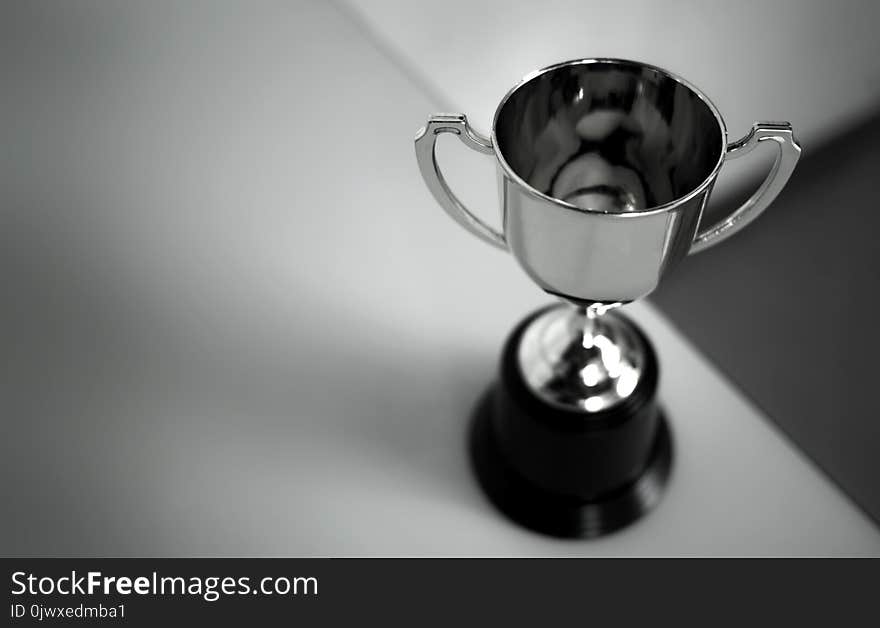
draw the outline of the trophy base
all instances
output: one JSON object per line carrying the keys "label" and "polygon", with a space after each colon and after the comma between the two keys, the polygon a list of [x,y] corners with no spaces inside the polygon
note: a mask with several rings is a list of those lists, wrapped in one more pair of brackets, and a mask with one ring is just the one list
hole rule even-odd
{"label": "trophy base", "polygon": [[627,318],[616,321],[631,327],[640,339],[644,374],[636,388],[625,402],[598,412],[551,404],[532,390],[524,379],[517,356],[530,325],[550,310],[543,310],[524,320],[507,340],[502,356],[499,381],[482,397],[473,414],[469,438],[471,462],[479,484],[496,508],[516,523],[540,533],[563,538],[591,538],[610,533],[636,521],[659,503],[671,471],[673,446],[669,427],[656,403],[657,361],[650,344]]}

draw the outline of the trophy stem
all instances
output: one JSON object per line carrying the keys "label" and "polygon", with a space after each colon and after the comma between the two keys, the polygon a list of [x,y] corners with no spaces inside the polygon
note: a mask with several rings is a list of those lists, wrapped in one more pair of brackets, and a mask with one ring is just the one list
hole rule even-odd
{"label": "trophy stem", "polygon": [[600,326],[600,319],[609,311],[621,305],[620,303],[609,304],[599,303],[593,303],[589,305],[579,304],[574,304],[573,306],[581,323],[584,338],[588,339],[594,336]]}

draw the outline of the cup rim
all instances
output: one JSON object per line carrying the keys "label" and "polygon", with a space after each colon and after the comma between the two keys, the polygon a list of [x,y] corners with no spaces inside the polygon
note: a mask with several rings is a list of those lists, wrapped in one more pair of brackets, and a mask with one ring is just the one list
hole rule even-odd
{"label": "cup rim", "polygon": [[[507,91],[495,110],[491,131],[491,140],[495,155],[506,175],[517,183],[529,193],[541,200],[549,201],[563,208],[577,211],[624,218],[632,218],[663,213],[692,199],[707,189],[716,178],[726,156],[728,144],[727,128],[719,111],[712,101],[699,89],[691,83],[676,74],[657,66],[639,61],[617,58],[584,58],[559,62],[531,72],[526,75]],[[498,119],[501,111],[514,93],[536,78],[563,67],[596,63],[636,66],[653,70],[675,81],[691,91],[709,108],[719,125],[721,144],[718,160],[706,178],[692,190],[677,198],[663,204],[632,212],[618,213],[606,211],[584,209],[568,202],[543,193],[521,178],[507,162],[499,148],[496,133]]]}

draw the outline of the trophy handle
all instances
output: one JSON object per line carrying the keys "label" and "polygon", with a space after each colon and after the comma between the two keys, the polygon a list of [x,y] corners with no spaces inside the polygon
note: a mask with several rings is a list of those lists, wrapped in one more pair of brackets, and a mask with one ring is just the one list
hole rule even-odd
{"label": "trophy handle", "polygon": [[697,234],[688,253],[696,253],[719,243],[733,235],[760,215],[774,200],[786,184],[794,169],[801,153],[801,148],[794,136],[791,124],[787,122],[756,122],[749,133],[742,139],[728,145],[725,160],[740,157],[750,152],[760,143],[768,140],[776,143],[778,151],[775,161],[764,181],[751,197],[726,218]]}
{"label": "trophy handle", "polygon": [[491,139],[483,136],[470,127],[464,114],[437,114],[429,117],[426,125],[419,130],[415,138],[415,148],[419,169],[429,190],[440,205],[453,219],[470,232],[486,242],[507,251],[507,245],[504,235],[496,231],[473,214],[463,205],[450,189],[443,176],[436,158],[435,146],[438,135],[445,132],[455,133],[464,144],[482,153],[495,155]]}

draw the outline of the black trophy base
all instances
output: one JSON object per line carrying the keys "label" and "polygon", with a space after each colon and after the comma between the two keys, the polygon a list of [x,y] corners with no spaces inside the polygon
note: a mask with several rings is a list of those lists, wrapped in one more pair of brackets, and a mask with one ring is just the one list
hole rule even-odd
{"label": "black trophy base", "polygon": [[[648,343],[649,368],[654,370],[634,397],[635,402],[590,420],[569,411],[562,413],[539,399],[527,388],[516,366],[516,348],[524,330],[534,316],[523,322],[508,339],[502,358],[499,381],[480,399],[472,418],[469,439],[471,462],[479,484],[490,500],[501,512],[516,523],[539,533],[562,538],[593,538],[616,531],[638,520],[659,503],[671,472],[673,447],[669,426],[656,404],[657,360]],[[569,470],[591,459],[598,461],[589,473],[584,473],[584,491],[577,496]],[[530,433],[529,442],[504,445],[502,433]],[[570,420],[584,419],[584,429],[572,431]],[[520,468],[530,469],[541,482],[527,478]],[[620,477],[617,470],[625,467],[637,469]],[[569,424],[563,429],[560,419]]]}

